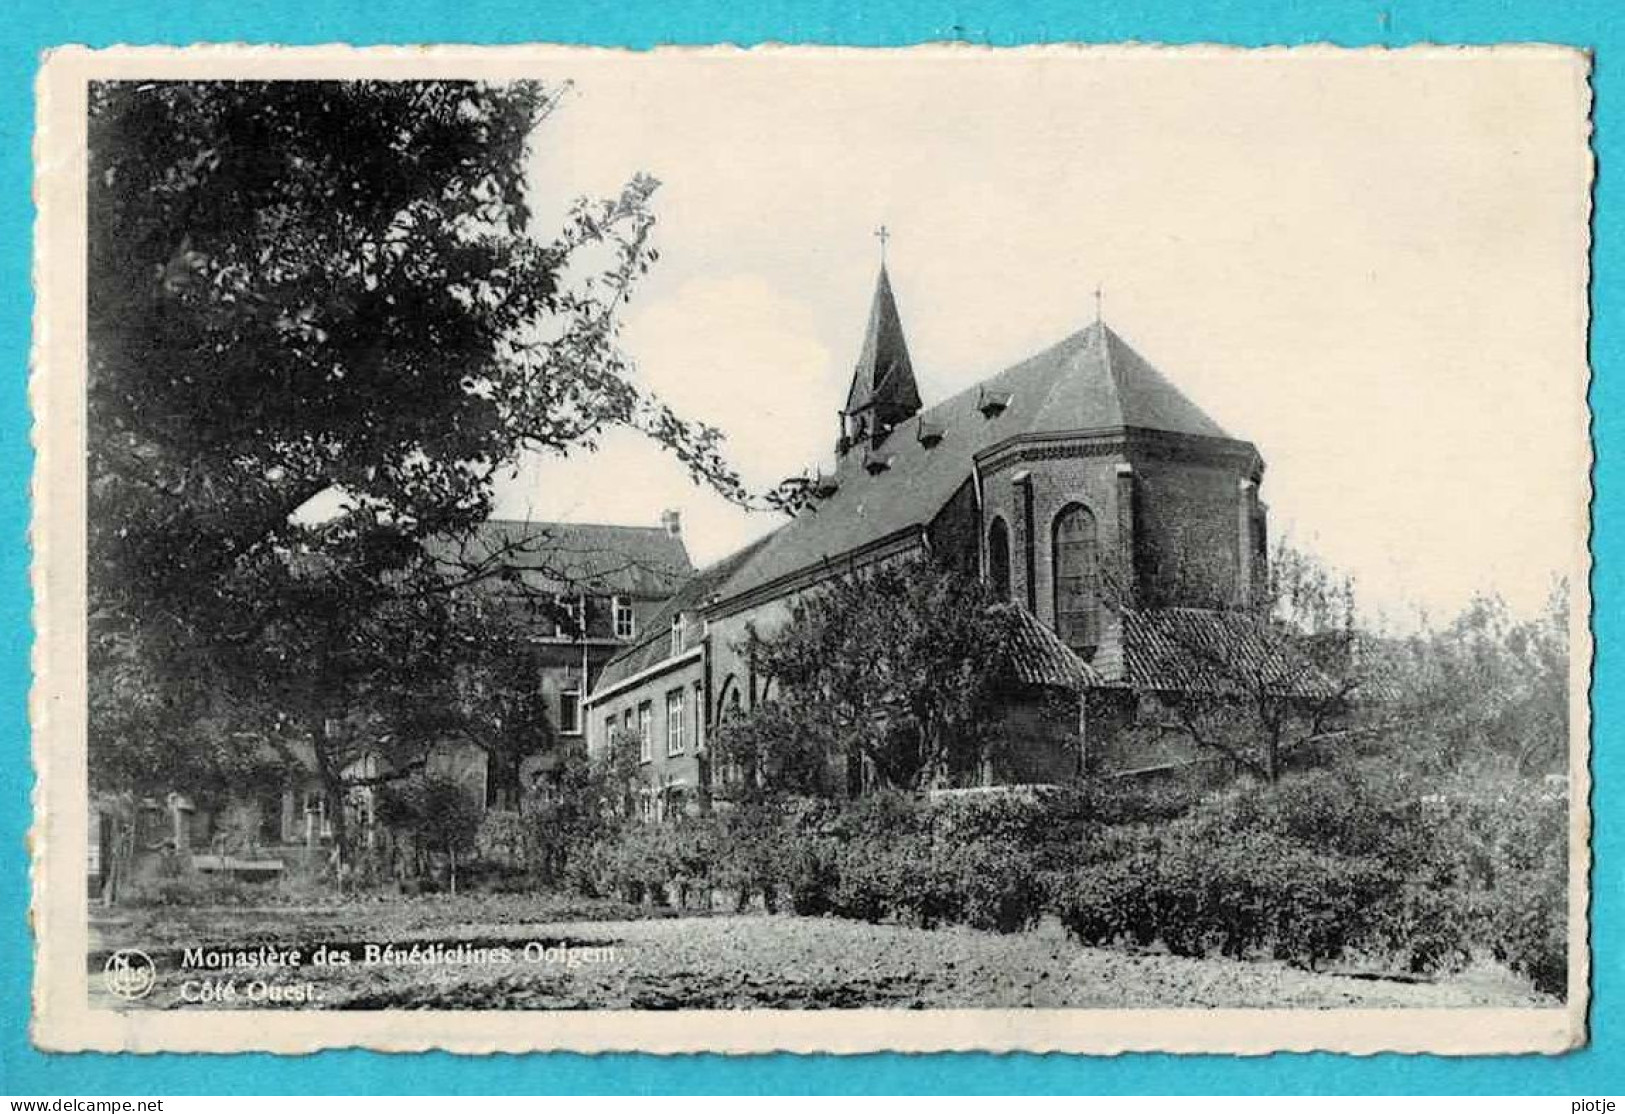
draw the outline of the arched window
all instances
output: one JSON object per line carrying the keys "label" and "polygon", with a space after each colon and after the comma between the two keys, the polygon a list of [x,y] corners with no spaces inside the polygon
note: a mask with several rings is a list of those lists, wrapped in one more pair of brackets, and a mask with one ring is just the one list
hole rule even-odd
{"label": "arched window", "polygon": [[730,673],[723,681],[717,703],[716,721],[720,723],[729,716],[740,714],[742,710],[739,687],[734,676]]}
{"label": "arched window", "polygon": [[1002,518],[995,518],[989,528],[987,565],[989,582],[996,597],[1003,601],[1009,598],[1011,585],[1009,539],[1008,530]]}
{"label": "arched window", "polygon": [[1095,516],[1088,508],[1078,504],[1072,504],[1063,509],[1054,521],[1052,552],[1055,624],[1056,632],[1068,646],[1087,657],[1098,648],[1100,635],[1098,538]]}

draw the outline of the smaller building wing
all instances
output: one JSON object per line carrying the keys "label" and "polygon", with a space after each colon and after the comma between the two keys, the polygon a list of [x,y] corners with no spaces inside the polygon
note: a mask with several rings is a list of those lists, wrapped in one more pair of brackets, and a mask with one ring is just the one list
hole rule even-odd
{"label": "smaller building wing", "polygon": [[1309,658],[1260,618],[1247,612],[1184,608],[1126,610],[1121,613],[1124,674],[1119,683],[1144,691],[1220,694],[1264,687],[1279,694],[1314,698],[1336,695],[1335,682]]}
{"label": "smaller building wing", "polygon": [[1018,618],[1014,642],[1014,665],[1017,676],[1027,684],[1076,691],[1104,686],[1106,682],[1099,672],[1086,662],[1028,610],[1018,604],[1003,605]]}
{"label": "smaller building wing", "polygon": [[721,589],[732,576],[750,560],[773,535],[769,534],[693,575],[644,624],[638,641],[617,654],[606,664],[597,681],[595,691],[606,689],[646,670],[673,655],[671,628],[673,620],[700,609]]}

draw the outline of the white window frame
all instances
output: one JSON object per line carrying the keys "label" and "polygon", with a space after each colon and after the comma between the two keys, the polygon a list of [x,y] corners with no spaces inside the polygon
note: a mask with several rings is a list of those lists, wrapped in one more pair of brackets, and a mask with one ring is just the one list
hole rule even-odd
{"label": "white window frame", "polygon": [[[561,735],[578,736],[583,732],[583,719],[582,696],[579,686],[572,684],[559,692],[559,730]],[[566,709],[572,699],[574,708],[573,726],[566,726]]]}
{"label": "white window frame", "polygon": [[704,749],[706,740],[705,736],[706,714],[707,703],[704,697],[704,688],[703,681],[697,680],[692,685],[693,705],[695,709],[695,753],[700,753]]}
{"label": "white window frame", "polygon": [[672,757],[684,754],[686,745],[686,690],[680,686],[668,691],[666,695],[666,756]]}
{"label": "white window frame", "polygon": [[615,637],[622,640],[632,640],[636,635],[636,617],[630,598],[617,595],[612,597],[613,628]]}
{"label": "white window frame", "polygon": [[653,757],[652,738],[652,701],[643,701],[637,707],[637,725],[640,749],[639,754],[641,762],[651,762]]}
{"label": "white window frame", "polygon": [[682,617],[680,614],[673,617],[670,632],[670,655],[675,656],[681,654],[684,649],[684,643]]}

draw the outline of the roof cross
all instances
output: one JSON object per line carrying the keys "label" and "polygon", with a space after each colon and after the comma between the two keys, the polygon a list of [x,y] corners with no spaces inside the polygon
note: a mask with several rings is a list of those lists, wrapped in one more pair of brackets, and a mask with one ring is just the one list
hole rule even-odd
{"label": "roof cross", "polygon": [[1096,314],[1096,323],[1100,325],[1103,321],[1103,287],[1098,284],[1094,291],[1094,295]]}
{"label": "roof cross", "polygon": [[892,235],[884,224],[877,228],[873,234],[880,242],[881,260],[883,266],[886,261],[886,256],[887,244]]}

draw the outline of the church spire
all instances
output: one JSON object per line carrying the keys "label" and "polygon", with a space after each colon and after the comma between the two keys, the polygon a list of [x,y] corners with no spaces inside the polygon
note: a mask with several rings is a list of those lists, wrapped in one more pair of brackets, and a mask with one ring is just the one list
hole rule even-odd
{"label": "church spire", "polygon": [[896,303],[886,266],[882,260],[862,345],[842,416],[842,431],[839,452],[843,453],[855,445],[882,440],[890,430],[920,410],[921,403]]}

